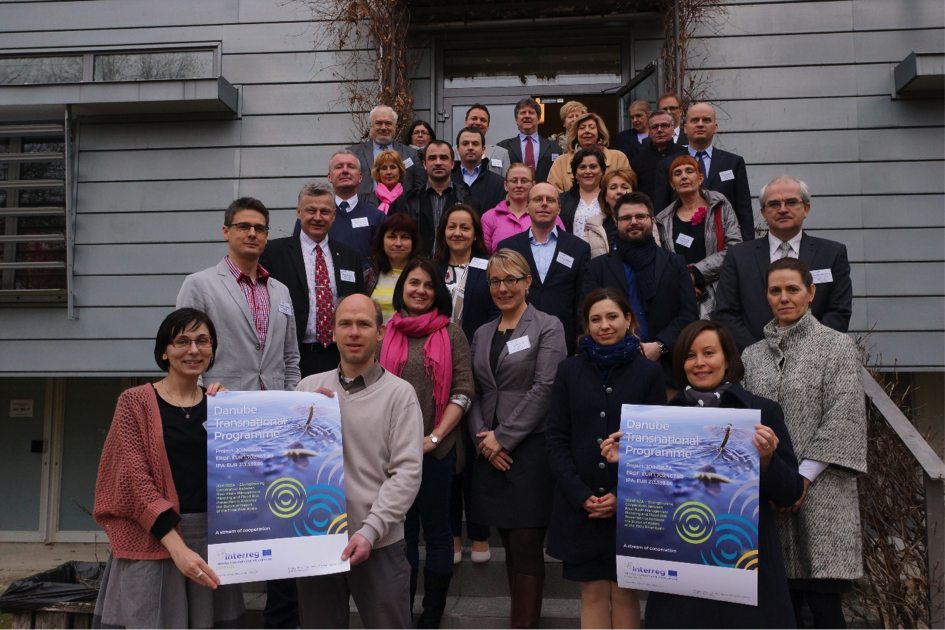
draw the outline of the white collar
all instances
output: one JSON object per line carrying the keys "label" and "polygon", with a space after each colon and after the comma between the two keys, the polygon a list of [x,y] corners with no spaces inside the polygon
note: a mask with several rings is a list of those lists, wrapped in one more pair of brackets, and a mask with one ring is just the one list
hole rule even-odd
{"label": "white collar", "polygon": [[530,242],[539,245],[543,245],[547,244],[551,242],[556,242],[558,237],[557,224],[552,229],[544,243],[538,242],[534,235],[531,227],[529,227],[528,234]]}
{"label": "white collar", "polygon": [[[769,231],[768,235],[769,247],[769,259],[775,256],[779,249],[782,242],[781,240],[774,236]],[[803,230],[800,230],[797,235],[788,241],[792,248],[799,258],[800,250],[800,245],[803,233]]]}
{"label": "white collar", "polygon": [[347,212],[353,211],[358,202],[358,198],[356,193],[352,198],[348,199],[343,199],[336,195],[334,197],[336,207],[340,206],[341,202],[344,201],[348,203],[348,207]]}
{"label": "white collar", "polygon": [[305,251],[314,251],[314,247],[320,247],[324,254],[330,254],[330,249],[328,245],[329,238],[327,235],[319,244],[312,240],[304,231],[300,231],[300,241],[302,246]]}

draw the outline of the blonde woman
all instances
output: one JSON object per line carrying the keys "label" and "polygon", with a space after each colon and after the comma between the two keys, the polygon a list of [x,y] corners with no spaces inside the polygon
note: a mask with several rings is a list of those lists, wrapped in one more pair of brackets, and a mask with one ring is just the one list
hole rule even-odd
{"label": "blonde woman", "polygon": [[567,136],[567,132],[570,127],[577,118],[588,112],[587,107],[583,104],[577,101],[569,101],[561,107],[559,114],[565,131],[551,135],[549,138],[552,142],[557,142],[564,152],[568,152]]}
{"label": "blonde woman", "polygon": [[386,150],[379,153],[375,160],[371,173],[371,177],[377,183],[374,192],[359,195],[359,198],[387,214],[390,204],[404,193],[403,184],[406,174],[406,168],[399,154],[392,150]]}

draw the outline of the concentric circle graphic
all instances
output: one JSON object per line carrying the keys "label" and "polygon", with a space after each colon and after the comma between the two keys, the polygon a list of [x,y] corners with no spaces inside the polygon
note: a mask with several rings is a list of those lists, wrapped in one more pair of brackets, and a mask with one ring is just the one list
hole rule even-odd
{"label": "concentric circle graphic", "polygon": [[674,521],[677,532],[681,539],[690,544],[697,544],[707,541],[712,534],[715,526],[715,516],[711,509],[703,503],[691,501],[680,505],[674,512]]}
{"label": "concentric circle graphic", "polygon": [[306,497],[305,487],[297,480],[287,477],[274,480],[268,487],[266,493],[266,501],[273,514],[280,518],[290,518],[298,514],[303,508]]}

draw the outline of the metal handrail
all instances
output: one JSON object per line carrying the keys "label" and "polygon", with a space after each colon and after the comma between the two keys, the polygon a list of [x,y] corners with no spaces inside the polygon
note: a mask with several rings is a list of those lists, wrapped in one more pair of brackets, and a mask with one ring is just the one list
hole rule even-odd
{"label": "metal handrail", "polygon": [[901,440],[923,470],[925,495],[927,571],[929,584],[930,628],[945,628],[945,463],[890,398],[865,367],[862,370],[861,379],[865,394]]}
{"label": "metal handrail", "polygon": [[42,262],[0,262],[0,270],[13,269],[62,269],[66,267],[66,261],[44,261]]}
{"label": "metal handrail", "polygon": [[61,234],[32,234],[0,235],[0,243],[7,242],[15,242],[19,243],[38,242],[65,241],[66,237],[65,234],[59,233]]}

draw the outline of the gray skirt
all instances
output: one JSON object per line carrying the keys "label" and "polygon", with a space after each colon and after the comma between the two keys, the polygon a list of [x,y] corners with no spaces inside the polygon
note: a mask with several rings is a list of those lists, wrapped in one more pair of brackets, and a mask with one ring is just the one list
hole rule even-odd
{"label": "gray skirt", "polygon": [[[161,560],[133,560],[118,558],[109,555],[94,613],[93,628],[242,628],[245,609],[241,584],[221,585],[215,590],[197,584],[183,575],[170,558]],[[207,561],[207,513],[182,514],[181,530],[187,547]]]}

